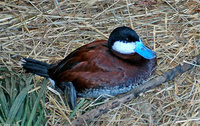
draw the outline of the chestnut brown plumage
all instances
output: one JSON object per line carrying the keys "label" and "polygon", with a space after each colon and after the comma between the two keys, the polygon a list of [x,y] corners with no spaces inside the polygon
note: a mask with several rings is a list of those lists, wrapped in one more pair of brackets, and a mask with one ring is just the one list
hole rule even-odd
{"label": "chestnut brown plumage", "polygon": [[54,81],[56,86],[60,88],[68,94],[68,101],[72,108],[76,107],[76,95],[83,97],[91,97],[95,98],[102,94],[117,95],[128,91],[135,87],[139,84],[143,83],[152,73],[155,69],[156,63],[156,54],[152,51],[143,45],[141,40],[134,30],[130,28],[122,26],[115,29],[111,34],[108,40],[99,40],[85,45],[77,49],[70,54],[64,59],[56,64],[48,64],[35,60],[31,59],[23,58],[23,66],[27,71],[49,78]]}

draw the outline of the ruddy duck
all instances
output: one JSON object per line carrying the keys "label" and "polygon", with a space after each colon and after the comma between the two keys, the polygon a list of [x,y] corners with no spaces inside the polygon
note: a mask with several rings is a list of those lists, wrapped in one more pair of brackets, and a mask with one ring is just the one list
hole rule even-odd
{"label": "ruddy duck", "polygon": [[35,60],[27,58],[22,58],[23,63],[22,65],[27,71],[50,79],[51,82],[65,92],[69,104],[72,109],[76,106],[76,96],[83,97],[88,97],[95,98],[103,94],[113,95],[114,96],[119,94],[124,93],[134,88],[139,84],[146,80],[152,73],[155,69],[156,63],[156,53],[143,45],[142,41],[135,31],[128,27],[122,26],[114,29],[110,35],[108,40],[99,40],[85,45],[77,49],[70,54],[64,59],[56,64],[49,64]]}

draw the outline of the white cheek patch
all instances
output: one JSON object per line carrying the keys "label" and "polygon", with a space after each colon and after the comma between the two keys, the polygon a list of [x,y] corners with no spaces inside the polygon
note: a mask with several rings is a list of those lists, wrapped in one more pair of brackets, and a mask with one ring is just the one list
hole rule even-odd
{"label": "white cheek patch", "polygon": [[112,47],[112,49],[122,54],[131,54],[136,52],[134,51],[136,47],[136,43],[134,42],[128,42],[128,43],[121,41],[118,41],[114,42],[114,43]]}

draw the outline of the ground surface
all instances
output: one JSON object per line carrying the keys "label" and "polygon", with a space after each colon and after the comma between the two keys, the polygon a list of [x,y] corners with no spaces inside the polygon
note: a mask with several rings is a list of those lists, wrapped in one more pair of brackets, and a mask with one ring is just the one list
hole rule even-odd
{"label": "ground surface", "polygon": [[[157,76],[181,63],[185,62],[192,63],[192,59],[200,53],[200,34],[199,36],[200,23],[199,12],[200,4],[198,0],[187,0],[183,1],[179,0],[120,0],[92,0],[86,1],[74,0],[50,1],[44,0],[30,1],[0,1],[0,66],[9,68],[14,71],[23,72],[19,64],[20,56],[29,57],[49,63],[54,63],[62,59],[72,51],[80,46],[98,39],[107,39],[111,31],[115,28],[123,25],[131,27],[139,34],[145,44],[157,52],[158,63],[156,72],[154,76]],[[176,78],[176,79],[146,93],[126,104],[121,104],[116,108],[88,123],[88,125],[147,125],[200,125],[200,69],[198,65],[196,67]],[[45,114],[47,118],[47,124],[54,125],[61,125],[70,123],[68,119],[71,110],[64,105],[59,97],[48,89],[46,92],[47,98],[45,105]],[[91,102],[95,100],[88,99],[82,107],[78,109],[72,119],[95,106]],[[42,78],[34,77],[35,83]]]}

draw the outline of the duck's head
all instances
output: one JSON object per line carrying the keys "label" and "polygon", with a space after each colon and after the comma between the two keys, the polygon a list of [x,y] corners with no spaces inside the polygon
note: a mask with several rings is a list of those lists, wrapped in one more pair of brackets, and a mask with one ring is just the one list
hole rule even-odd
{"label": "duck's head", "polygon": [[115,54],[121,58],[126,59],[130,58],[130,56],[134,56],[137,60],[138,57],[142,57],[145,59],[152,59],[156,57],[156,53],[145,46],[140,38],[135,31],[128,27],[122,26],[123,27],[119,27],[113,30],[110,35],[108,41],[108,46],[111,51]]}

